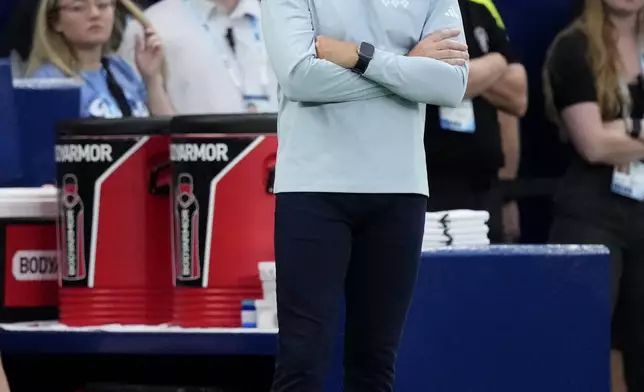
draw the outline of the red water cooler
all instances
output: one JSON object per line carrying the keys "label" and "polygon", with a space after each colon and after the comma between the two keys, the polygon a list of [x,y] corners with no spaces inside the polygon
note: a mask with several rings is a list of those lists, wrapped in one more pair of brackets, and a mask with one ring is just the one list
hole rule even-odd
{"label": "red water cooler", "polygon": [[262,298],[262,289],[258,274],[258,262],[274,259],[273,235],[274,211],[273,181],[277,144],[275,115],[248,115],[183,116],[173,119],[171,126],[171,153],[173,184],[173,217],[175,282],[173,323],[187,327],[241,327],[240,313],[242,300]]}
{"label": "red water cooler", "polygon": [[108,119],[76,120],[60,124],[58,128],[59,135],[56,147],[57,181],[60,193],[58,228],[62,285],[60,292],[60,318],[62,323],[75,326],[113,324],[157,324],[170,321],[172,313],[172,267],[169,144],[169,119]]}
{"label": "red water cooler", "polygon": [[0,284],[0,322],[10,322],[57,319],[58,306],[58,271],[56,237],[57,193],[55,188],[1,188],[0,193],[0,264],[5,272]]}

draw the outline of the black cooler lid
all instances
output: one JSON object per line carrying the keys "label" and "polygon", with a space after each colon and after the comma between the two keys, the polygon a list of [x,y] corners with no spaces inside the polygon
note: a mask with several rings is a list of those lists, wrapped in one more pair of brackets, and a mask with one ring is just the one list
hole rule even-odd
{"label": "black cooler lid", "polygon": [[188,134],[192,133],[213,134],[276,134],[277,130],[277,114],[263,114],[231,114],[209,115],[200,115],[178,116],[172,119],[170,128],[172,134]]}
{"label": "black cooler lid", "polygon": [[112,136],[147,135],[168,134],[170,126],[171,117],[151,117],[147,118],[129,117],[127,118],[108,119],[102,118],[93,118],[66,120],[58,123],[56,128],[58,136]]}

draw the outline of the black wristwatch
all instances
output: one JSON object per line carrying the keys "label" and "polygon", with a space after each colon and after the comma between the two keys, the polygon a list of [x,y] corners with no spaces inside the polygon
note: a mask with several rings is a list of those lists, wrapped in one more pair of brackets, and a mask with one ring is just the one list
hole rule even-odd
{"label": "black wristwatch", "polygon": [[375,49],[373,45],[362,41],[358,49],[358,61],[352,70],[357,73],[361,75],[365,73],[374,55]]}
{"label": "black wristwatch", "polygon": [[635,139],[639,139],[641,135],[642,131],[641,119],[633,118],[631,120],[631,128],[629,133],[632,138]]}

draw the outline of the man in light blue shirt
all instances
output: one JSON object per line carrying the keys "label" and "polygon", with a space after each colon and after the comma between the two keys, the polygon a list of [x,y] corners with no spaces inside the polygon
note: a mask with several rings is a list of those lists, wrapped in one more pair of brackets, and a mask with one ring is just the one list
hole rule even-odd
{"label": "man in light blue shirt", "polygon": [[393,390],[395,357],[412,295],[419,261],[428,191],[423,141],[425,104],[455,107],[461,102],[467,85],[468,64],[458,0],[263,0],[263,32],[268,54],[279,83],[278,151],[275,189],[277,193],[275,235],[278,291],[279,347],[273,392],[321,392],[330,358],[343,296],[346,300],[345,392],[388,392]]}

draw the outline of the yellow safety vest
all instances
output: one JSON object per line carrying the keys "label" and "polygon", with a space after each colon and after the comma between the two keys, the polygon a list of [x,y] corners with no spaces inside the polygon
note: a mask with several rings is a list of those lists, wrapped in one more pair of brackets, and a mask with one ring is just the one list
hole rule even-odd
{"label": "yellow safety vest", "polygon": [[492,0],[469,0],[475,3],[480,4],[486,7],[496,21],[497,24],[500,28],[505,29],[505,26],[503,21],[497,9],[493,3]]}

